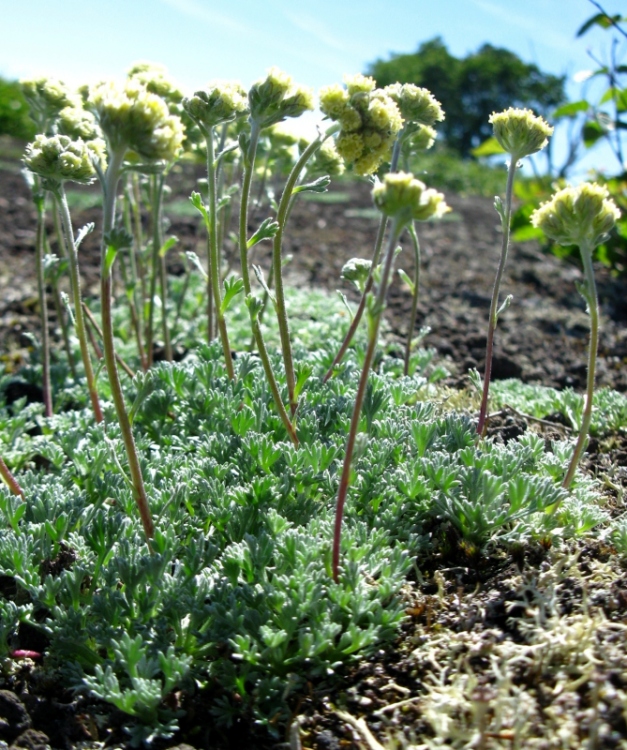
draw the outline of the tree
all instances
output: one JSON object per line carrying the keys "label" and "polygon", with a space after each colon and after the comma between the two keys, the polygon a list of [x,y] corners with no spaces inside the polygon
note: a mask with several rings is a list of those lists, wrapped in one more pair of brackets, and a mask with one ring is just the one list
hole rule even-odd
{"label": "tree", "polygon": [[35,125],[29,116],[29,107],[22,93],[19,83],[0,78],[0,135],[8,135],[25,140],[31,140],[37,131]]}
{"label": "tree", "polygon": [[503,110],[510,106],[527,107],[544,116],[566,101],[564,89],[565,78],[543,73],[536,65],[523,62],[516,54],[504,49],[485,44],[476,52],[459,59],[450,54],[440,37],[423,43],[414,54],[393,54],[389,60],[377,60],[369,66],[367,72],[374,77],[380,87],[396,82],[415,84],[429,89],[442,104],[447,117],[440,128],[448,145],[467,158],[471,150],[493,134],[488,119],[491,112]]}

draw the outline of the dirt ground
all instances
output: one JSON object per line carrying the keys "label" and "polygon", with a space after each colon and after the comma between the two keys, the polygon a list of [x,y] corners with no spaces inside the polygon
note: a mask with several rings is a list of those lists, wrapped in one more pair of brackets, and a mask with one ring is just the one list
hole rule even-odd
{"label": "dirt ground", "polygon": [[[280,746],[243,721],[226,734],[216,735],[206,722],[205,695],[188,700],[178,740],[198,748],[281,747],[332,750],[377,747],[391,737],[389,747],[428,748],[429,744],[411,744],[413,736],[433,736],[433,726],[424,686],[441,670],[443,716],[450,707],[453,724],[461,731],[467,725],[480,727],[464,747],[515,748],[511,727],[515,719],[497,720],[497,707],[505,705],[516,715],[515,696],[531,696],[526,706],[525,743],[534,748],[627,748],[627,663],[624,627],[627,622],[627,576],[609,546],[575,544],[557,560],[550,549],[523,550],[517,559],[451,560],[422,574],[406,591],[408,620],[393,651],[381,652],[347,675],[340,686],[312,685],[294,706],[295,724]],[[450,385],[463,385],[469,368],[483,369],[488,308],[500,247],[498,217],[489,198],[446,195],[453,210],[442,222],[422,225],[419,231],[422,249],[421,290],[417,327],[431,327],[424,343],[435,348],[451,372]],[[578,267],[542,253],[535,243],[511,246],[501,295],[513,294],[513,302],[498,322],[493,378],[517,377],[527,382],[584,389],[589,321],[574,282],[581,277]],[[293,255],[287,278],[298,285],[339,289],[356,298],[340,277],[341,266],[351,257],[370,257],[377,225],[366,182],[334,188],[350,198],[328,203],[300,201],[293,212],[285,239],[285,252]],[[109,732],[94,719],[108,708],[36,680],[32,664],[25,663],[0,683],[0,747],[96,747],[99,740],[113,747],[121,740],[121,715],[108,712]],[[19,367],[31,345],[29,334],[37,331],[37,299],[34,272],[35,216],[28,189],[19,171],[0,168],[0,355],[6,367]],[[589,676],[570,692],[561,690],[548,656],[539,668],[534,659],[542,645],[529,644],[525,628],[541,602],[547,617],[556,616],[570,638],[597,633],[589,648]],[[598,384],[627,391],[627,298],[625,284],[601,268],[596,269],[602,313]],[[400,349],[406,337],[410,303],[409,291],[397,279],[390,292],[387,320]],[[180,238],[180,249],[200,251],[205,239],[196,219],[170,212],[170,232]],[[97,290],[99,227],[82,245],[81,258],[86,295]],[[624,439],[617,436],[613,453],[587,457],[591,472],[613,462],[627,464]],[[616,514],[624,511],[623,487],[608,489],[608,502]],[[76,226],[100,219],[97,208],[73,213]],[[175,176],[174,198],[192,188],[183,174]],[[506,688],[496,665],[504,661],[513,665]],[[396,265],[414,273],[409,246]],[[614,696],[599,697],[599,683],[613,685]],[[507,651],[504,644],[527,646],[529,653]],[[454,691],[454,670],[467,680]],[[484,706],[484,732],[477,717]],[[429,701],[439,693],[430,683]],[[427,657],[423,645],[427,640],[433,645]],[[453,737],[447,747],[463,747]],[[268,262],[266,249],[257,258]],[[568,576],[554,573],[557,564]]]}

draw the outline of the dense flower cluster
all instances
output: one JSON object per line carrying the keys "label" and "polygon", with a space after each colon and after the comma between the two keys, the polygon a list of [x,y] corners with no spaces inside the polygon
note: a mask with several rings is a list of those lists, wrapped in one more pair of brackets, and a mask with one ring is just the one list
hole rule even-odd
{"label": "dense flower cluster", "polygon": [[531,216],[532,225],[539,228],[550,238],[562,245],[571,245],[595,247],[603,241],[621,215],[614,201],[610,199],[606,188],[595,183],[585,183],[577,187],[569,187],[559,191],[548,201],[535,210]]}
{"label": "dense flower cluster", "polygon": [[298,117],[308,110],[313,110],[314,106],[313,91],[309,88],[294,84],[291,76],[276,68],[271,68],[265,78],[253,84],[248,94],[250,110],[250,118],[261,129],[283,121],[289,117]]}
{"label": "dense flower cluster", "polygon": [[202,129],[206,131],[217,125],[232,121],[248,113],[248,104],[246,92],[238,82],[226,81],[215,81],[209,83],[206,89],[201,91],[196,91],[192,97],[183,99],[183,108],[187,113]]}
{"label": "dense flower cluster", "polygon": [[444,195],[432,189],[427,189],[423,183],[415,178],[410,173],[387,173],[382,181],[373,187],[373,198],[376,206],[386,215],[395,219],[402,224],[406,224],[413,220],[424,221],[433,218],[439,218],[450,210],[444,199]]}
{"label": "dense flower cluster", "polygon": [[183,141],[184,129],[179,117],[170,114],[166,103],[162,98],[148,91],[137,81],[129,80],[124,87],[108,82],[100,84],[90,91],[88,105],[95,115],[113,153],[117,153],[129,149],[135,152],[140,158],[148,160],[173,160],[177,156]]}
{"label": "dense flower cluster", "polygon": [[403,84],[397,83],[387,86],[384,90],[395,102],[398,106],[405,125],[412,123],[418,125],[431,126],[436,122],[444,120],[445,115],[440,103],[435,98],[428,89],[419,87],[413,84]]}
{"label": "dense flower cluster", "polygon": [[391,97],[383,89],[376,89],[374,79],[360,75],[345,78],[346,89],[337,84],[322,88],[320,95],[320,108],[329,118],[340,123],[341,130],[337,140],[337,150],[347,163],[353,164],[356,173],[363,175],[372,174],[390,155],[395,138],[402,126],[403,121],[398,107]]}
{"label": "dense flower cluster", "polygon": [[87,184],[94,180],[96,173],[92,160],[95,156],[100,159],[105,157],[101,151],[102,141],[86,143],[82,140],[73,140],[69,137],[64,135],[57,135],[49,137],[44,135],[37,135],[35,141],[27,146],[24,162],[27,168],[32,172],[55,183],[61,183],[65,181],[72,181]]}
{"label": "dense flower cluster", "polygon": [[128,72],[128,79],[141,85],[149,92],[157,95],[164,99],[169,105],[177,104],[181,102],[183,98],[183,94],[174,81],[167,74],[165,67],[154,63],[143,62],[134,64]]}
{"label": "dense flower cluster", "polygon": [[494,136],[503,149],[517,159],[536,153],[546,146],[548,142],[548,137],[552,135],[554,128],[548,125],[544,119],[536,115],[529,109],[510,108],[500,113],[493,113],[488,120],[493,126]]}
{"label": "dense flower cluster", "polygon": [[21,81],[22,92],[30,107],[33,118],[41,128],[46,128],[47,124],[56,118],[61,110],[67,107],[80,106],[80,101],[79,97],[71,93],[64,83],[56,79],[43,77]]}
{"label": "dense flower cluster", "polygon": [[328,138],[321,146],[316,153],[308,168],[308,173],[310,176],[315,175],[327,175],[331,177],[336,177],[342,175],[345,170],[344,161],[338,151],[334,140]]}
{"label": "dense flower cluster", "polygon": [[75,106],[70,106],[62,109],[56,122],[56,127],[59,134],[65,135],[73,139],[81,139],[87,141],[93,140],[101,136],[94,115],[90,112],[81,107]]}

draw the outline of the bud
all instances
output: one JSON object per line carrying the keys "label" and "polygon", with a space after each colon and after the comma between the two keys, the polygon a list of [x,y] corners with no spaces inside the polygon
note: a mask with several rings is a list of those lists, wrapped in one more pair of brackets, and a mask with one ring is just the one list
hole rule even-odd
{"label": "bud", "polygon": [[359,258],[352,258],[344,264],[341,273],[341,278],[354,283],[359,291],[363,292],[367,280],[370,273],[372,262],[368,260]]}
{"label": "bud", "polygon": [[550,238],[562,245],[575,245],[592,249],[603,241],[621,215],[614,201],[609,198],[609,193],[607,189],[595,183],[585,183],[577,187],[569,187],[559,191],[547,202],[534,211],[530,219],[533,226],[539,228]]}
{"label": "bud", "polygon": [[441,105],[427,88],[421,88],[413,84],[401,84],[397,83],[384,88],[385,92],[395,101],[406,124],[415,123],[426,126],[432,126],[435,122],[444,120],[445,116]]}
{"label": "bud", "polygon": [[437,136],[435,129],[429,126],[421,125],[411,125],[408,133],[408,137],[404,139],[402,147],[404,153],[408,154],[423,151],[430,149],[433,145]]}
{"label": "bud", "polygon": [[180,118],[170,114],[165,101],[156,95],[149,92],[137,82],[130,81],[122,88],[111,82],[99,84],[90,93],[88,106],[94,113],[112,152],[132,150],[141,158],[150,161],[161,160],[172,161],[177,157],[183,141],[184,131]]}
{"label": "bud", "polygon": [[488,120],[493,126],[494,136],[503,149],[515,159],[519,159],[538,152],[548,144],[548,137],[552,135],[554,128],[548,125],[544,119],[534,115],[530,109],[520,109],[510,108],[500,113],[493,113]]}
{"label": "bud", "polygon": [[87,184],[91,183],[97,175],[92,162],[90,151],[85,142],[79,139],[74,141],[68,137],[63,135],[52,136],[38,135],[35,140],[27,146],[24,162],[28,169],[53,183],[60,184],[65,181],[72,181]]}
{"label": "bud", "polygon": [[288,117],[298,117],[306,111],[314,109],[312,89],[294,84],[291,77],[277,68],[271,68],[266,78],[255,83],[251,88],[248,95],[250,110],[250,118],[262,129],[283,121]]}
{"label": "bud", "polygon": [[204,91],[196,91],[192,97],[183,99],[183,108],[187,113],[201,128],[208,130],[219,124],[230,122],[248,113],[247,94],[238,82],[222,82],[216,81],[210,83]]}
{"label": "bud", "polygon": [[425,185],[410,174],[402,173],[389,173],[385,175],[383,182],[379,182],[373,189],[373,196],[375,204],[384,214],[397,220],[401,225],[405,225],[413,220],[424,221],[431,218],[439,218],[450,210],[445,202],[443,194],[431,189],[427,189]]}

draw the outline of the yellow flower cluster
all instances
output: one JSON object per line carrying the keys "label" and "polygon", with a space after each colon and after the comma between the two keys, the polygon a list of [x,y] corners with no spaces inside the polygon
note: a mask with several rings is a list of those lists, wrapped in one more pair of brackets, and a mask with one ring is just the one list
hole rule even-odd
{"label": "yellow flower cluster", "polygon": [[529,109],[510,108],[500,113],[493,113],[488,120],[493,126],[494,136],[503,149],[515,159],[519,159],[538,152],[548,144],[548,137],[552,135],[554,128],[548,125],[544,119],[536,115]]}
{"label": "yellow flower cluster", "polygon": [[44,78],[21,80],[22,91],[31,109],[32,117],[40,128],[45,129],[52,119],[57,117],[60,111],[67,107],[81,106],[79,97],[71,93],[64,83],[56,79]]}
{"label": "yellow flower cluster", "polygon": [[402,126],[402,118],[398,106],[384,90],[375,88],[375,79],[360,75],[345,78],[346,89],[337,84],[323,88],[320,93],[320,108],[329,118],[340,123],[341,129],[337,141],[337,150],[347,163],[353,164],[357,174],[366,175],[374,173],[385,159],[389,158],[395,138]]}
{"label": "yellow flower cluster", "polygon": [[562,245],[575,245],[592,249],[602,242],[621,215],[619,210],[613,200],[609,198],[609,191],[596,183],[585,183],[577,187],[569,187],[559,191],[548,201],[535,210],[531,216],[532,226],[539,228],[550,238]]}
{"label": "yellow flower cluster", "polygon": [[192,119],[205,131],[219,124],[230,122],[248,113],[248,105],[246,92],[238,82],[226,81],[215,81],[209,83],[205,90],[195,92],[192,97],[183,99],[183,108]]}
{"label": "yellow flower cluster", "polygon": [[148,62],[141,62],[133,65],[127,73],[129,80],[137,82],[141,85],[149,92],[157,95],[164,99],[169,105],[180,103],[183,98],[183,94],[176,84],[173,79],[169,77],[165,67],[161,65]]}
{"label": "yellow flower cluster", "polygon": [[78,106],[69,106],[61,110],[56,121],[56,128],[58,133],[74,139],[81,139],[87,141],[99,138],[100,134],[94,115],[90,112]]}
{"label": "yellow flower cluster", "polygon": [[271,68],[265,78],[253,84],[248,94],[250,110],[250,119],[262,129],[283,121],[289,117],[298,117],[306,111],[314,108],[313,91],[309,88],[294,84],[291,76],[276,68]]}
{"label": "yellow flower cluster", "polygon": [[35,140],[27,146],[24,162],[27,168],[32,172],[54,183],[60,184],[65,181],[72,181],[85,184],[91,183],[97,175],[92,161],[93,155],[100,159],[104,157],[101,149],[102,141],[88,144],[80,139],[73,140],[67,136],[61,135],[50,136],[38,135]]}
{"label": "yellow flower cluster", "polygon": [[392,217],[403,225],[408,224],[411,220],[423,221],[433,218],[439,218],[451,210],[444,200],[444,195],[432,189],[427,189],[425,184],[415,178],[410,173],[387,173],[382,182],[378,182],[373,189],[373,197],[375,204],[385,215]]}
{"label": "yellow flower cluster", "polygon": [[130,80],[122,88],[112,82],[101,83],[90,91],[88,106],[95,115],[112,153],[129,150],[133,151],[143,160],[173,160],[178,155],[183,141],[184,131],[180,118],[170,114],[167,104],[161,97],[149,92],[138,81]]}
{"label": "yellow flower cluster", "polygon": [[444,120],[445,116],[440,103],[435,98],[428,89],[419,87],[413,84],[404,84],[396,83],[385,87],[386,93],[395,101],[398,106],[405,125],[409,123],[426,126],[431,126],[436,122]]}

